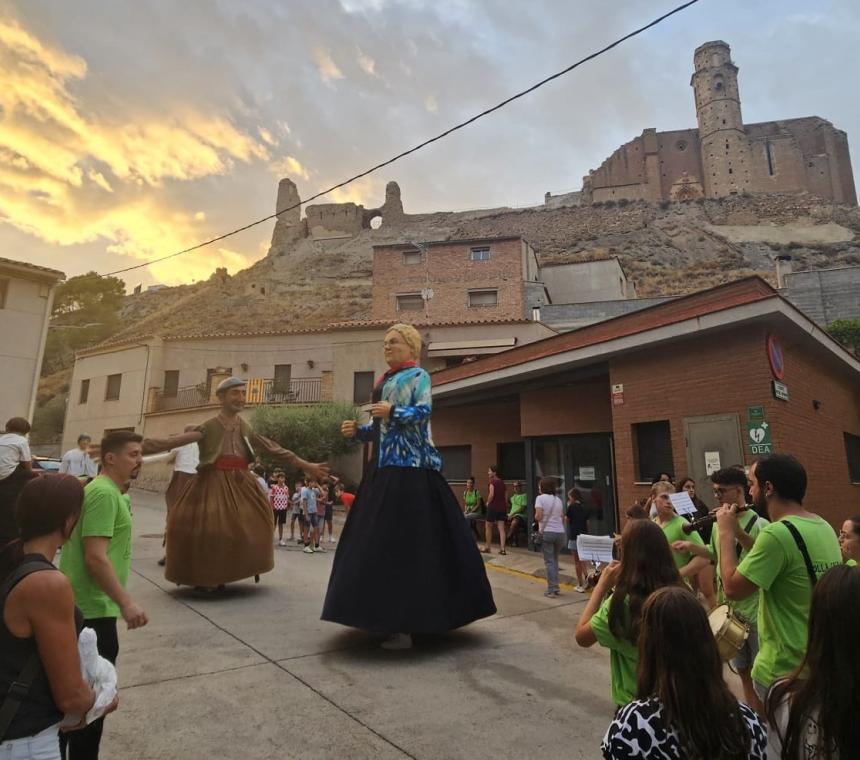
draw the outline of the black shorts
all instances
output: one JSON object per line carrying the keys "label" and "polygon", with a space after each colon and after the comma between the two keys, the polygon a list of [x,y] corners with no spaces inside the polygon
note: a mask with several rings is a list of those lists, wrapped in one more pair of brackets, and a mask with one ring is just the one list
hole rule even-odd
{"label": "black shorts", "polygon": [[506,511],[496,511],[488,509],[485,519],[486,521],[491,523],[496,522],[505,522],[507,515]]}
{"label": "black shorts", "polygon": [[286,523],[287,515],[287,510],[283,509],[284,510],[273,510],[274,519],[275,525],[282,525]]}

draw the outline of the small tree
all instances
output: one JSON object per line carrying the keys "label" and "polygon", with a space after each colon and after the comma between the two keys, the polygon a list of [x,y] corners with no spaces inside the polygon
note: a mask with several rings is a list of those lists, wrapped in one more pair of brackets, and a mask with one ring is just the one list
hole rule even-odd
{"label": "small tree", "polygon": [[827,331],[837,340],[856,354],[860,355],[860,319],[844,319],[834,321],[827,327]]}
{"label": "small tree", "polygon": [[341,434],[340,429],[343,420],[358,419],[360,412],[354,405],[343,403],[325,403],[311,406],[286,406],[280,407],[260,406],[255,409],[252,418],[252,424],[256,432],[270,438],[308,461],[324,461],[333,457],[346,454],[355,449]]}

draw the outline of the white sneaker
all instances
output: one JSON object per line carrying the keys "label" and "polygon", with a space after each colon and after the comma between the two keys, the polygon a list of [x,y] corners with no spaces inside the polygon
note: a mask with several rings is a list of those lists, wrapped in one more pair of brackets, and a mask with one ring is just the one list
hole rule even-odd
{"label": "white sneaker", "polygon": [[575,586],[575,591],[579,593],[585,593],[587,588],[580,585]]}
{"label": "white sneaker", "polygon": [[381,645],[382,648],[390,651],[407,650],[411,648],[413,644],[411,634],[397,633],[389,636]]}
{"label": "white sneaker", "polygon": [[279,546],[286,546],[286,542],[283,540],[279,540],[278,543]]}
{"label": "white sneaker", "polygon": [[321,552],[325,553],[326,549],[321,544],[314,547],[316,552]]}
{"label": "white sneaker", "polygon": [[310,554],[314,553],[314,549],[308,545],[304,547],[303,552],[306,553]]}
{"label": "white sneaker", "polygon": [[330,536],[329,539],[329,543],[336,543],[336,539],[332,536]]}

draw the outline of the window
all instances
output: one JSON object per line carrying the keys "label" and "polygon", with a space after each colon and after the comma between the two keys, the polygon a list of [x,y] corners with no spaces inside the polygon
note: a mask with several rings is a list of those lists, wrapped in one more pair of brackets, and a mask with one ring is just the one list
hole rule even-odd
{"label": "window", "polygon": [[353,404],[361,405],[370,402],[371,398],[374,381],[374,375],[373,371],[356,371],[354,375]]}
{"label": "window", "polygon": [[421,251],[405,251],[402,255],[403,265],[416,265],[421,264],[422,260],[422,255]]}
{"label": "window", "polygon": [[765,149],[768,167],[769,176],[774,176],[775,172],[774,167],[774,162],[773,147],[770,141],[765,141]]}
{"label": "window", "polygon": [[525,444],[522,442],[513,442],[511,443],[502,443],[497,445],[497,461],[500,472],[506,481],[525,480],[526,474],[525,469]]}
{"label": "window", "polygon": [[437,447],[442,459],[442,474],[448,481],[464,481],[471,476],[471,446],[467,445],[463,446],[457,446]]}
{"label": "window", "polygon": [[0,279],[0,310],[6,307],[7,296],[8,292],[9,280],[7,279]]}
{"label": "window", "polygon": [[105,400],[118,400],[120,396],[122,374],[115,374],[107,376]]}
{"label": "window", "polygon": [[490,247],[476,247],[470,249],[469,258],[472,261],[490,261]]}
{"label": "window", "polygon": [[86,404],[88,400],[88,396],[90,384],[90,380],[87,379],[82,380],[80,385],[79,400],[78,404]]}
{"label": "window", "polygon": [[169,398],[174,398],[178,395],[179,381],[179,370],[168,370],[164,372],[163,389],[163,396]]}
{"label": "window", "polygon": [[498,305],[498,290],[476,290],[468,292],[468,307],[494,307]]}
{"label": "window", "polygon": [[853,483],[860,483],[860,436],[848,433],[844,433],[845,445],[848,463],[850,478]]}
{"label": "window", "polygon": [[420,293],[416,293],[412,294],[396,295],[396,307],[397,311],[422,311],[424,308],[424,301]]}
{"label": "window", "polygon": [[662,472],[673,474],[673,462],[669,421],[659,421],[638,423],[632,426],[633,430],[634,452],[636,467],[636,476],[639,482],[650,482]]}
{"label": "window", "polygon": [[274,386],[273,390],[277,393],[289,393],[291,381],[291,364],[276,364],[274,367]]}

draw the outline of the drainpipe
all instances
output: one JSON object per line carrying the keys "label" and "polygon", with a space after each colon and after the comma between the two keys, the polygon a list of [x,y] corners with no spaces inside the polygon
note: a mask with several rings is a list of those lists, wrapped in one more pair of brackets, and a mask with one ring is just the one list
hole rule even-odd
{"label": "drainpipe", "polygon": [[777,285],[778,289],[784,289],[786,286],[785,277],[793,272],[792,256],[787,254],[777,256],[776,261],[776,269]]}
{"label": "drainpipe", "polygon": [[55,292],[56,285],[52,285],[47,296],[43,322],[40,335],[39,348],[34,368],[34,372],[27,415],[27,419],[32,423],[35,407],[44,354]]}

